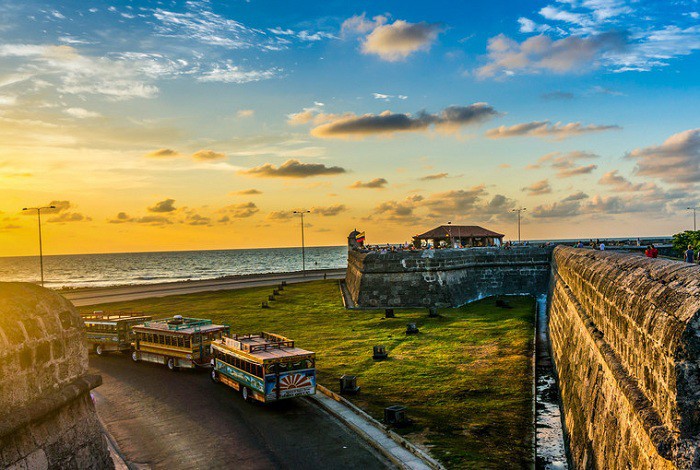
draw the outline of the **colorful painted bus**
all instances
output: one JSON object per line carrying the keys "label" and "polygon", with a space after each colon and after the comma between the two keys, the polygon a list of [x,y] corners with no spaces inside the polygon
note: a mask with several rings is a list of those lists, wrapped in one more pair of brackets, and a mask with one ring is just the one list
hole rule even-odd
{"label": "colorful painted bus", "polygon": [[228,333],[229,329],[228,325],[221,325],[213,324],[211,320],[185,317],[178,314],[171,318],[148,321],[133,327],[134,333],[134,340],[132,344],[132,359],[136,362],[143,361],[164,364],[171,370],[176,370],[180,368],[210,367],[211,347],[212,342],[221,338],[223,333]]}
{"label": "colorful painted bus", "polygon": [[268,402],[294,397],[316,394],[315,353],[295,347],[294,341],[279,335],[263,332],[255,335],[235,335],[231,337],[224,336],[212,343],[212,364],[214,368],[211,373],[212,380],[223,383],[241,392],[244,399]]}
{"label": "colorful painted bus", "polygon": [[86,327],[86,335],[89,348],[97,355],[102,355],[107,352],[115,351],[124,352],[130,351],[132,342],[134,337],[132,329],[133,326],[151,320],[151,317],[138,313],[129,312],[107,313],[103,311],[93,311],[95,312],[81,314]]}

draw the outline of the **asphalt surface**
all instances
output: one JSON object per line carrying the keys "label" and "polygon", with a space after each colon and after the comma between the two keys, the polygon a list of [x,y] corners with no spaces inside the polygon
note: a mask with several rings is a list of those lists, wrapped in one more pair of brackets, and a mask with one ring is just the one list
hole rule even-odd
{"label": "asphalt surface", "polygon": [[131,468],[180,469],[359,469],[365,470],[391,468],[391,464],[340,423],[305,399],[293,399],[266,405],[244,402],[239,393],[224,385],[211,382],[207,371],[188,371],[172,372],[163,366],[145,363],[133,363],[127,355],[115,354],[101,357],[90,356],[90,372],[102,374],[103,385],[92,391],[100,418],[117,443],[121,453]]}
{"label": "asphalt surface", "polygon": [[267,274],[235,277],[222,279],[164,283],[156,284],[82,289],[74,291],[60,291],[58,292],[78,307],[106,303],[129,301],[147,298],[187,294],[210,291],[227,290],[274,285],[286,280],[289,284],[324,279],[344,279],[346,269],[329,269],[323,270],[308,271],[304,274],[299,272],[295,273]]}

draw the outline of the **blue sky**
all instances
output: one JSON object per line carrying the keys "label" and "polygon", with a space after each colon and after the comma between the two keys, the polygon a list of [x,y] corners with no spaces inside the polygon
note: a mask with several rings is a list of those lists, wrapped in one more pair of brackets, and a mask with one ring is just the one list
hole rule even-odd
{"label": "blue sky", "polygon": [[669,234],[689,227],[686,207],[698,205],[700,170],[699,90],[700,6],[696,1],[569,0],[477,2],[248,2],[0,2],[0,140],[0,236],[7,255],[33,252],[32,222],[18,213],[20,206],[60,203],[50,220],[57,252],[246,247],[296,244],[292,209],[311,208],[311,244],[339,244],[351,228],[365,228],[369,243],[398,242],[446,220],[483,225],[515,236],[513,207],[528,207],[523,227],[527,238],[593,237]]}

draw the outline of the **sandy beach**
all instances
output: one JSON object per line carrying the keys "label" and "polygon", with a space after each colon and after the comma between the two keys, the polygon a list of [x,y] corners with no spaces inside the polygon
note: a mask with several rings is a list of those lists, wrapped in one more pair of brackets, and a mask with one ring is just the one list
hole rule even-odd
{"label": "sandy beach", "polygon": [[300,272],[234,276],[218,279],[176,282],[142,285],[119,286],[100,288],[90,288],[62,291],[57,291],[72,302],[76,307],[135,300],[154,297],[161,297],[211,291],[228,290],[279,284],[280,282],[295,283],[325,279],[341,279],[345,277],[346,269],[327,269],[325,270],[308,270],[304,273]]}

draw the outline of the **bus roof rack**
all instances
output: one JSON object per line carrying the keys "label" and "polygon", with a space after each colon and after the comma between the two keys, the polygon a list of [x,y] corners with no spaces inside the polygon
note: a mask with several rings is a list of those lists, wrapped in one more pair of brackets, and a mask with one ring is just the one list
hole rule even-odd
{"label": "bus roof rack", "polygon": [[212,325],[212,320],[186,317],[179,315],[174,316],[174,317],[143,322],[145,327],[158,329],[175,331],[193,328],[199,328],[205,326]]}
{"label": "bus roof rack", "polygon": [[273,349],[294,348],[294,341],[281,335],[265,332],[258,334],[233,335],[232,337],[226,337],[222,338],[223,342],[229,347],[251,353]]}
{"label": "bus roof rack", "polygon": [[113,321],[136,319],[150,320],[152,316],[137,312],[105,312],[100,310],[98,311],[94,311],[90,313],[81,313],[82,320]]}

